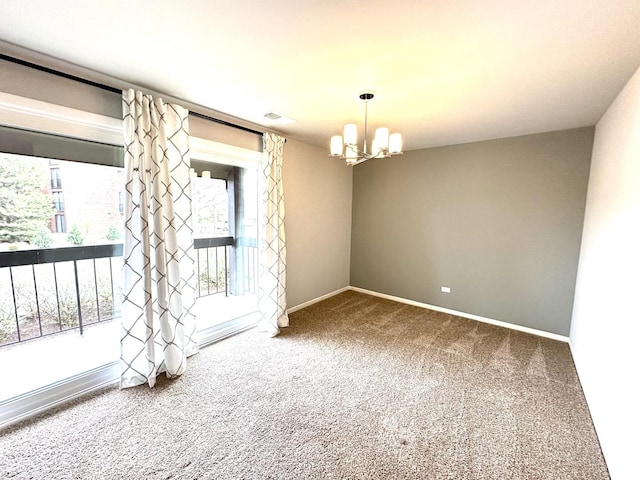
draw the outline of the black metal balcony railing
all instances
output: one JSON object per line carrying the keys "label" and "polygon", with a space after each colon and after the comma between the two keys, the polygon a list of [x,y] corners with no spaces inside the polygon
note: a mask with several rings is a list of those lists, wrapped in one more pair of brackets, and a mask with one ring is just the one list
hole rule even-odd
{"label": "black metal balcony railing", "polygon": [[236,250],[238,258],[236,269],[238,271],[239,281],[244,291],[254,294],[258,294],[258,274],[259,270],[257,238],[239,237],[236,243]]}
{"label": "black metal balcony railing", "polygon": [[258,259],[256,239],[243,237],[236,239],[228,235],[227,237],[204,238],[194,240],[194,246],[196,250],[197,296],[201,297],[218,293],[233,294],[257,293]]}
{"label": "black metal balcony railing", "polygon": [[[200,297],[223,292],[228,296],[229,290],[229,256],[228,247],[233,246],[234,241],[233,237],[221,237],[194,239],[194,247],[196,251],[197,296]],[[201,255],[201,250],[205,251]]]}
{"label": "black metal balcony railing", "polygon": [[121,293],[119,275],[114,279],[114,273],[122,263],[122,244],[103,245],[17,251],[0,252],[0,341],[0,345],[15,343],[71,329],[78,328],[81,333],[86,325],[107,320],[119,315]]}
{"label": "black metal balcony railing", "polygon": [[[123,245],[119,244],[0,252],[0,347],[68,330],[77,329],[82,333],[85,326],[110,320],[119,316],[122,299],[121,275]],[[254,239],[236,239],[229,237],[194,240],[198,278],[196,295],[200,297],[219,293],[232,294],[256,293],[258,268],[256,243]]]}

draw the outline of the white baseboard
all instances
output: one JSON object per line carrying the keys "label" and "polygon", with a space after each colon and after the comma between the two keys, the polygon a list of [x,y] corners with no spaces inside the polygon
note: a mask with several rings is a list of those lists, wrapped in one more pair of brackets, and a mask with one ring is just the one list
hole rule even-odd
{"label": "white baseboard", "polygon": [[569,342],[569,337],[544,331],[497,320],[484,317],[424,303],[373,291],[351,286],[348,289],[362,293],[386,299],[427,309],[441,312],[461,317],[523,332],[560,341],[567,343]]}
{"label": "white baseboard", "polygon": [[0,403],[0,429],[41,413],[79,397],[107,386],[117,384],[120,376],[120,364],[118,360],[110,363],[21,395],[11,398]]}
{"label": "white baseboard", "polygon": [[289,314],[306,307],[314,304],[343,292],[351,289],[352,287],[347,286],[316,298],[298,305],[287,309],[287,314]]}
{"label": "white baseboard", "polygon": [[259,312],[253,312],[203,330],[199,332],[198,345],[201,348],[247,330],[255,327],[260,319],[260,315]]}

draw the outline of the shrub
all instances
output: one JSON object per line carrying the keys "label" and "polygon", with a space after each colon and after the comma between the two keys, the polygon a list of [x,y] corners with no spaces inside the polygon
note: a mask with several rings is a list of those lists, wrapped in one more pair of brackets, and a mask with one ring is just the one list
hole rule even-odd
{"label": "shrub", "polygon": [[72,229],[69,233],[67,237],[68,242],[72,244],[72,245],[79,246],[83,245],[84,241],[84,239],[77,225],[74,225]]}
{"label": "shrub", "polygon": [[115,227],[114,226],[110,226],[106,236],[107,240],[112,241],[118,240],[120,238],[120,234],[119,230]]}
{"label": "shrub", "polygon": [[52,245],[53,241],[49,231],[45,229],[41,229],[36,235],[33,240],[33,244],[39,248],[48,248]]}

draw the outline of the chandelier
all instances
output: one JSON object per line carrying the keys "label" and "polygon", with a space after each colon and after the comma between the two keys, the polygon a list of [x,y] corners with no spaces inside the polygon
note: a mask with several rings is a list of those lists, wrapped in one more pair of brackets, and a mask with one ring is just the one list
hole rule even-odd
{"label": "chandelier", "polygon": [[343,136],[337,135],[331,137],[330,152],[330,156],[344,159],[348,165],[355,165],[374,158],[383,158],[402,154],[402,138],[400,133],[395,133],[389,134],[389,129],[384,127],[376,129],[374,138],[371,144],[371,150],[367,151],[367,127],[368,101],[374,98],[374,94],[370,92],[365,92],[359,95],[359,98],[365,102],[364,138],[362,151],[357,148],[357,127],[355,123],[345,124],[344,129]]}

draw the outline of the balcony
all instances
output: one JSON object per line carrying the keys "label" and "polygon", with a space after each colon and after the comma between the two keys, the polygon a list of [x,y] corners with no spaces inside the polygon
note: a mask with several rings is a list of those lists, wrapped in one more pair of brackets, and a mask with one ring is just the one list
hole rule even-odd
{"label": "balcony", "polygon": [[[20,366],[9,371],[0,396],[1,401],[112,362],[119,358],[119,321],[122,298],[121,272],[122,266],[122,244],[101,245],[0,252],[0,340],[0,364]],[[229,237],[216,237],[194,240],[198,283],[196,287],[196,311],[199,331],[206,332],[257,310],[258,255],[255,240]]]}

